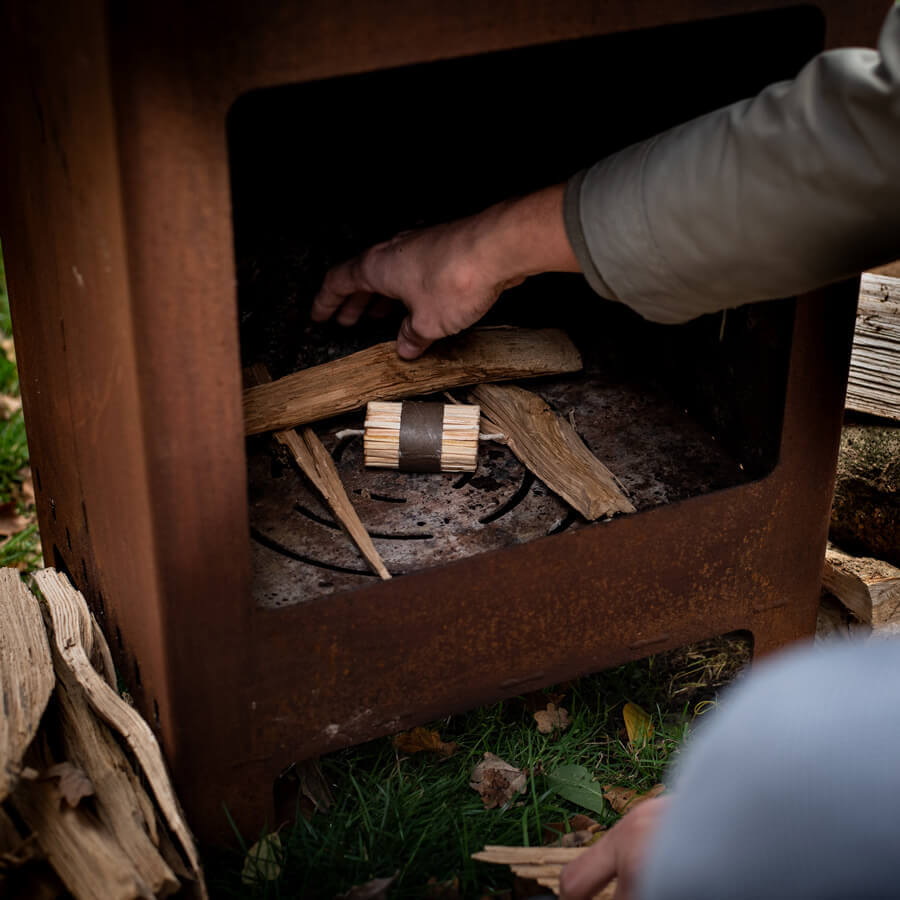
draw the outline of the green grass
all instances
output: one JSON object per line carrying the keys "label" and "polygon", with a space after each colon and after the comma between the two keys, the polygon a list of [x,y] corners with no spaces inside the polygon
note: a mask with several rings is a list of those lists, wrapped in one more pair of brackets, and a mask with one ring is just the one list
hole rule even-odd
{"label": "green grass", "polygon": [[[546,775],[561,764],[583,764],[599,782],[646,790],[658,783],[689,732],[696,707],[707,708],[721,683],[731,678],[747,654],[742,642],[734,640],[724,651],[721,641],[630,664],[576,682],[568,687],[563,703],[573,722],[564,733],[546,736],[538,732],[530,710],[522,700],[505,701],[431,724],[445,741],[457,741],[457,753],[447,760],[426,752],[407,757],[397,753],[389,739],[381,739],[322,758],[322,769],[334,792],[335,804],[328,812],[318,812],[308,821],[300,815],[281,829],[283,871],[277,880],[245,886],[240,876],[246,850],[261,834],[243,836],[241,846],[232,853],[208,857],[208,873],[214,896],[261,898],[331,898],[355,884],[400,872],[389,894],[391,900],[425,897],[429,877],[441,882],[459,877],[460,896],[476,898],[509,889],[512,880],[507,868],[473,862],[469,856],[487,844],[542,844],[542,826],[582,812],[609,826],[619,817],[607,806],[602,814],[594,814],[562,799],[549,788]],[[529,773],[527,792],[505,808],[485,810],[478,794],[468,786],[470,774],[487,750]],[[655,731],[652,740],[636,754],[629,746],[621,710],[630,699],[652,715]]]}
{"label": "green grass", "polygon": [[[19,410],[6,419],[0,419],[0,504],[16,501],[17,512],[33,521],[24,530],[0,542],[0,566],[17,566],[27,571],[41,566],[41,555],[38,532],[33,507],[22,494],[22,485],[29,459],[28,447],[23,412]],[[17,369],[14,357],[5,347],[0,350],[0,394],[19,397],[19,385]],[[7,340],[12,337],[12,329],[2,252],[0,247],[0,338]]]}

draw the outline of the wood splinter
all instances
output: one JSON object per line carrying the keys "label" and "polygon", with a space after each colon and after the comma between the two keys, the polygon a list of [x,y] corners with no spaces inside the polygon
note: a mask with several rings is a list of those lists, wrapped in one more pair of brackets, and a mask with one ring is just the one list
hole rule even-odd
{"label": "wood splinter", "polygon": [[[360,519],[347,494],[331,455],[311,427],[306,426],[299,432],[292,428],[276,432],[275,438],[289,450],[302,471],[327,503],[339,523],[358,549],[371,569],[383,580],[389,580],[391,576]],[[265,364],[256,364],[245,370],[245,379],[248,384],[264,384],[272,382]]]}
{"label": "wood splinter", "polygon": [[506,435],[505,443],[518,459],[552,490],[589,520],[618,513],[633,513],[635,509],[610,470],[589,450],[571,424],[557,415],[538,395],[518,387],[508,385],[482,384],[472,390],[471,397],[479,403],[491,429],[501,431]]}

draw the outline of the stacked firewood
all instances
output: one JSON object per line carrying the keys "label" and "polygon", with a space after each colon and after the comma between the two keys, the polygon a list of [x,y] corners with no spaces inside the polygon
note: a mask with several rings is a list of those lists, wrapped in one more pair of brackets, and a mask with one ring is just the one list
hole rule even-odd
{"label": "stacked firewood", "polygon": [[828,548],[823,579],[826,594],[819,620],[819,635],[857,635],[871,632],[873,636],[900,635],[900,276],[900,262],[863,276],[853,347],[847,402],[848,415],[842,434],[830,531],[832,543]]}
{"label": "stacked firewood", "polygon": [[115,674],[109,649],[81,594],[52,568],[35,574],[33,594],[15,569],[0,569],[0,751],[0,896],[100,898],[123,900],[181,895],[202,898],[207,896],[197,851],[166,772],[160,749],[149,726],[115,690]]}

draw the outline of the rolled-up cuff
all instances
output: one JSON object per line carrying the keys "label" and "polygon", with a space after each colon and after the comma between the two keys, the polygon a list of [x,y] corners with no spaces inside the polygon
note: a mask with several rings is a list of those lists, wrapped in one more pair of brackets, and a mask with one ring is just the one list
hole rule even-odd
{"label": "rolled-up cuff", "polygon": [[584,276],[595,292],[608,299],[615,299],[614,295],[595,265],[586,241],[581,214],[581,191],[586,176],[589,170],[585,169],[577,173],[569,179],[565,188],[563,209],[566,234]]}

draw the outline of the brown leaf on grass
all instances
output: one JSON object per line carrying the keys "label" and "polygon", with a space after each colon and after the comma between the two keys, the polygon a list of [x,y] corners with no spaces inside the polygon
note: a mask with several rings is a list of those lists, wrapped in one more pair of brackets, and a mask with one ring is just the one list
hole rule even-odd
{"label": "brown leaf on grass", "polygon": [[30,523],[29,519],[17,513],[17,504],[15,500],[0,504],[0,535],[10,535],[15,534],[25,529]]}
{"label": "brown leaf on grass", "polygon": [[460,885],[459,876],[440,882],[434,877],[429,878],[425,890],[425,896],[426,900],[460,900]]}
{"label": "brown leaf on grass", "polygon": [[8,420],[17,412],[21,409],[22,405],[21,400],[17,397],[5,394],[0,394],[0,419],[4,420]]}
{"label": "brown leaf on grass", "polygon": [[563,731],[571,724],[567,710],[561,707],[557,707],[553,702],[547,704],[546,709],[535,712],[533,717],[537,723],[539,733],[549,734],[556,729]]}
{"label": "brown leaf on grass", "polygon": [[639,794],[637,790],[611,785],[604,785],[604,797],[615,812],[623,814],[635,806],[644,801],[660,795],[665,791],[665,784],[659,783],[643,794]]}
{"label": "brown leaf on grass", "polygon": [[446,757],[452,756],[458,745],[454,742],[443,742],[437,732],[423,727],[417,727],[408,732],[400,733],[393,738],[393,746],[401,752],[409,754],[425,751],[437,752]]}
{"label": "brown leaf on grass", "polygon": [[355,885],[347,892],[337,895],[335,900],[384,900],[387,890],[396,879],[399,873],[386,878],[377,878],[360,885]]}
{"label": "brown leaf on grass", "polygon": [[576,814],[568,818],[568,832],[565,821],[544,823],[542,830],[543,844],[548,845],[560,842],[562,846],[579,846],[590,841],[581,839],[581,843],[570,843],[576,839],[572,835],[587,835],[592,840],[597,833],[604,831],[605,827],[586,815]]}
{"label": "brown leaf on grass", "polygon": [[508,804],[517,793],[524,793],[526,787],[527,777],[525,773],[490,752],[485,752],[483,761],[476,766],[471,775],[470,786],[480,794],[485,807],[489,809]]}
{"label": "brown leaf on grass", "polygon": [[634,703],[627,702],[622,710],[629,741],[633,749],[638,750],[648,742],[654,733],[654,729],[650,715]]}
{"label": "brown leaf on grass", "polygon": [[0,348],[9,361],[16,364],[15,344],[12,337],[4,337],[0,339]]}
{"label": "brown leaf on grass", "polygon": [[76,807],[82,798],[93,795],[95,791],[93,783],[84,771],[70,762],[66,761],[52,766],[45,770],[42,777],[44,781],[58,778],[57,787],[62,799],[72,808]]}

